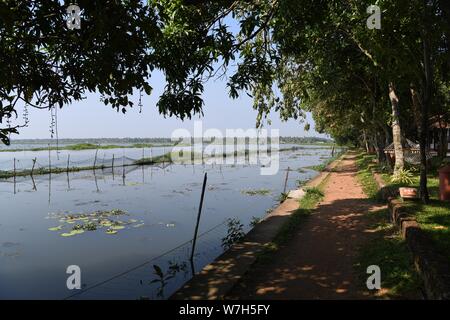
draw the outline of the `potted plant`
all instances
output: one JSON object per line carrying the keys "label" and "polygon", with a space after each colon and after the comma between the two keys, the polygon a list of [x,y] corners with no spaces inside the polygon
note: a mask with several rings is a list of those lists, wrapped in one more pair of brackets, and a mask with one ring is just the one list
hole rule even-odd
{"label": "potted plant", "polygon": [[[395,173],[391,179],[391,182],[406,185],[411,185],[413,182],[413,177],[412,173],[408,170],[404,169],[400,169]],[[418,197],[418,190],[417,188],[409,187],[400,187],[399,189],[400,197],[404,199],[414,199]]]}

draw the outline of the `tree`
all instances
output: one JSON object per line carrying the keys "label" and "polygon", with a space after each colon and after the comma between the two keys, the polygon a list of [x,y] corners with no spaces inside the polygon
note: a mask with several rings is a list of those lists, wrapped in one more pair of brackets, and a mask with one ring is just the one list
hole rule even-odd
{"label": "tree", "polygon": [[0,90],[0,138],[4,143],[9,144],[9,134],[18,132],[20,125],[10,127],[4,123],[17,116],[16,105],[21,102],[35,108],[46,109],[60,107],[71,102],[83,99],[87,92],[99,92],[102,96],[102,101],[117,110],[124,112],[135,104],[129,98],[135,90],[151,94],[149,79],[153,70],[158,69],[163,71],[167,80],[167,86],[158,103],[159,110],[162,114],[184,118],[201,111],[203,103],[200,96],[203,89],[201,77],[208,71],[219,56],[226,61],[230,58],[230,47],[233,41],[232,33],[223,26],[212,22],[231,1],[217,1],[204,4],[199,7],[187,4],[180,0],[172,1],[164,0],[143,2],[138,0],[120,1],[100,1],[78,0],[78,4],[82,10],[82,29],[68,30],[66,26],[66,9],[71,1],[18,1],[6,0],[0,2]]}

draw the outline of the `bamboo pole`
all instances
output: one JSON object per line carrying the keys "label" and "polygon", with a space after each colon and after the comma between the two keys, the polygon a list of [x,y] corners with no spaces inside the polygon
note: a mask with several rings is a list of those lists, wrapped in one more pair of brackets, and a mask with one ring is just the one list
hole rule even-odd
{"label": "bamboo pole", "polygon": [[13,178],[14,182],[13,180],[14,184],[14,194],[16,194],[16,158],[14,158],[14,166],[13,164],[14,168],[14,180]]}
{"label": "bamboo pole", "polygon": [[48,157],[49,167],[49,174],[51,174],[51,152],[50,143],[48,146],[48,153],[49,159]]}
{"label": "bamboo pole", "polygon": [[98,149],[96,149],[96,150],[94,161],[93,168],[95,171],[96,166],[98,151]]}
{"label": "bamboo pole", "polygon": [[190,258],[191,261],[193,261],[193,259],[195,251],[195,247],[197,238],[198,230],[201,214],[203,203],[206,185],[207,179],[207,174],[205,171],[202,189],[201,197],[199,207],[194,235],[193,242],[192,250]]}
{"label": "bamboo pole", "polygon": [[33,161],[33,163],[30,175],[33,176],[33,174],[35,166],[37,160],[36,156],[32,161]]}

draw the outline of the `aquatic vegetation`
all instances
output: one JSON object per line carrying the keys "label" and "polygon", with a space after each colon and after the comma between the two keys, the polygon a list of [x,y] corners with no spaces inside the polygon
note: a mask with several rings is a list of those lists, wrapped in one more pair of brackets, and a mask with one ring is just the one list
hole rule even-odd
{"label": "aquatic vegetation", "polygon": [[281,203],[285,201],[288,197],[288,193],[282,193],[278,196],[277,200]]}
{"label": "aquatic vegetation", "polygon": [[[169,266],[165,273],[159,265],[153,265],[153,270],[154,268],[153,275],[157,277],[149,282],[150,285],[157,283],[160,285],[157,289],[157,296],[164,299],[164,290],[167,285],[169,280],[175,277],[178,273],[182,272],[186,275],[188,271],[188,264],[184,261],[180,263],[173,261],[169,261]],[[141,279],[141,283],[143,282]]]}
{"label": "aquatic vegetation", "polygon": [[60,226],[48,228],[49,231],[57,231],[61,230],[63,226],[62,225],[58,225]]}
{"label": "aquatic vegetation", "polygon": [[228,229],[226,237],[222,238],[222,247],[226,250],[230,248],[234,243],[238,242],[244,238],[245,234],[243,230],[244,226],[239,219],[233,218],[229,218],[227,224]]}
{"label": "aquatic vegetation", "polygon": [[267,195],[271,194],[271,190],[265,189],[258,189],[254,190],[242,190],[241,193],[247,195],[251,196],[260,195]]}
{"label": "aquatic vegetation", "polygon": [[253,216],[251,219],[250,224],[249,222],[250,227],[254,228],[252,227],[254,227],[262,221],[262,219],[258,217]]}
{"label": "aquatic vegetation", "polygon": [[106,234],[117,234],[119,230],[125,229],[126,226],[134,224],[133,227],[139,227],[144,225],[143,221],[139,221],[135,219],[131,219],[128,221],[117,220],[118,217],[128,215],[128,213],[119,209],[112,209],[114,210],[95,211],[91,213],[72,213],[68,214],[60,213],[49,214],[48,218],[57,219],[62,224],[55,227],[48,228],[49,231],[66,231],[59,235],[65,238],[84,233],[86,231],[95,231],[99,229],[106,228]]}
{"label": "aquatic vegetation", "polygon": [[303,187],[309,180],[298,179],[297,181],[296,179],[296,183],[298,187]]}

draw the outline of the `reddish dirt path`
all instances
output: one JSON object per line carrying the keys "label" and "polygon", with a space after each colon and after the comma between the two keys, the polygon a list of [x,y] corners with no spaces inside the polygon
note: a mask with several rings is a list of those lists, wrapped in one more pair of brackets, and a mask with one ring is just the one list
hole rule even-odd
{"label": "reddish dirt path", "polygon": [[286,246],[278,250],[270,262],[255,265],[246,276],[229,294],[229,299],[366,299],[370,297],[370,293],[362,291],[363,285],[354,272],[354,265],[358,247],[370,238],[369,221],[365,214],[369,211],[381,209],[383,206],[375,206],[369,201],[357,182],[354,156],[350,155],[343,159],[334,172],[330,174],[329,179],[325,187],[325,197],[311,216],[299,226],[298,231]]}

